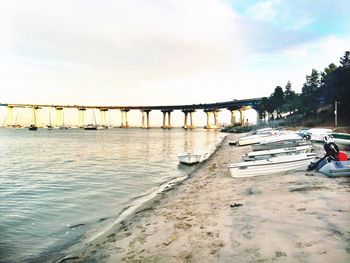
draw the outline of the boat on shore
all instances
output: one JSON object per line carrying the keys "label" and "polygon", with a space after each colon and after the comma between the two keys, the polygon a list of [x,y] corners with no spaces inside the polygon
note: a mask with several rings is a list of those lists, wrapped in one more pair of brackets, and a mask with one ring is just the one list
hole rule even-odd
{"label": "boat on shore", "polygon": [[337,161],[334,160],[327,162],[317,171],[329,177],[349,177],[350,175],[350,160],[344,161]]}
{"label": "boat on shore", "polygon": [[301,134],[302,134],[307,137],[310,137],[310,140],[316,142],[324,142],[325,136],[326,136],[332,133],[332,129],[326,128],[312,128],[310,129],[303,129],[298,132]]}
{"label": "boat on shore", "polygon": [[344,133],[335,133],[333,132],[326,136],[330,137],[325,139],[328,140],[332,141],[337,144],[346,146],[350,146],[350,134]]}
{"label": "boat on shore", "polygon": [[282,148],[269,150],[256,151],[250,152],[244,155],[242,158],[245,161],[251,161],[267,159],[273,157],[288,155],[312,152],[312,145],[310,144],[308,145],[304,145],[293,147]]}
{"label": "boat on shore", "polygon": [[243,162],[232,164],[228,167],[230,172],[231,176],[235,178],[250,177],[265,175],[276,174],[294,170],[305,170],[310,162],[310,161],[314,160],[316,156],[315,153],[301,153],[301,154],[282,156],[269,158],[264,160],[260,160],[247,162]]}
{"label": "boat on shore", "polygon": [[237,147],[238,146],[242,146],[254,144],[257,144],[266,139],[274,136],[276,135],[272,132],[270,131],[265,133],[259,134],[251,135],[239,138],[236,142]]}
{"label": "boat on shore", "polygon": [[201,160],[202,155],[198,154],[189,153],[186,153],[178,155],[178,159],[181,164],[189,165],[193,165],[198,164]]}

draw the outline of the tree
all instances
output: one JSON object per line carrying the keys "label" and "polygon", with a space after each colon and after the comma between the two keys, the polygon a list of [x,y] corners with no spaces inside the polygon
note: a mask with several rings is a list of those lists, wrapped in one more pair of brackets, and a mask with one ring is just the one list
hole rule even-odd
{"label": "tree", "polygon": [[316,116],[317,110],[319,106],[322,101],[321,94],[321,81],[320,74],[317,70],[313,69],[312,70],[311,75],[307,75],[306,77],[306,81],[303,86],[302,91],[302,110],[305,115],[309,115]]}
{"label": "tree", "polygon": [[343,68],[348,68],[349,70],[350,66],[350,52],[348,51],[346,51],[343,57],[340,58],[340,63]]}
{"label": "tree", "polygon": [[282,112],[283,112],[291,114],[293,112],[297,109],[296,101],[297,97],[297,95],[292,89],[292,85],[290,81],[288,81],[285,87],[284,96],[284,100],[285,102],[282,108]]}
{"label": "tree", "polygon": [[281,118],[282,107],[284,104],[284,93],[282,87],[278,86],[276,86],[276,87],[273,94],[271,96],[271,102],[274,107],[274,110],[276,110],[277,116],[277,118]]}

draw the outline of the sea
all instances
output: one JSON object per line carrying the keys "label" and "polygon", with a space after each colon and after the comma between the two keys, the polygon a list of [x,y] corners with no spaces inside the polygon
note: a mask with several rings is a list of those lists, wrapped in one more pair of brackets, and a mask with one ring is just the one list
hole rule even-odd
{"label": "sea", "polygon": [[81,129],[54,130],[40,129],[36,130],[0,128],[0,262],[45,262],[62,256],[74,246],[83,245],[83,241],[114,224],[129,208],[140,204],[170,182],[186,177],[195,167],[180,165],[177,158],[178,153],[189,152],[204,154],[213,152],[223,136],[217,131],[201,129],[186,130],[182,129],[139,129],[134,128],[124,129],[112,129],[88,131]]}

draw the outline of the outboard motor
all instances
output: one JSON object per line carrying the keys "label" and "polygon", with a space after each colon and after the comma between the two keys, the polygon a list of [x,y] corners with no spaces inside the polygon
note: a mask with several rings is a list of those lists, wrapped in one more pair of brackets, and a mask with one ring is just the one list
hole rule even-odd
{"label": "outboard motor", "polygon": [[329,157],[334,160],[337,160],[338,156],[339,150],[338,146],[335,143],[331,142],[327,142],[329,143],[324,144],[324,149],[326,152],[326,156]]}
{"label": "outboard motor", "polygon": [[313,162],[309,165],[307,170],[310,171],[316,169],[316,170],[320,169],[323,165],[327,163],[327,161],[329,162],[332,160],[338,160],[339,149],[337,145],[333,142],[329,142],[324,144],[324,149],[326,153],[325,156],[316,162]]}

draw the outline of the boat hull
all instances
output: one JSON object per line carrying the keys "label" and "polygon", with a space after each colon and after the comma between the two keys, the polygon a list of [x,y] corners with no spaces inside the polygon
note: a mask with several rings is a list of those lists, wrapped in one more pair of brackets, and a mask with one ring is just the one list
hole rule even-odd
{"label": "boat hull", "polygon": [[315,153],[306,153],[308,154],[303,154],[288,156],[269,158],[271,159],[247,162],[243,162],[234,164],[229,166],[229,170],[232,177],[237,178],[248,177],[252,177],[264,175],[277,174],[282,173],[287,171],[298,170],[305,170],[310,162],[315,159]]}
{"label": "boat hull", "polygon": [[252,146],[253,151],[260,151],[277,149],[295,147],[307,145],[311,145],[311,144],[309,141],[301,140],[298,141],[287,141],[271,143],[261,143],[253,145]]}
{"label": "boat hull", "polygon": [[330,136],[331,134],[334,143],[341,145],[350,146],[350,134],[342,133],[331,133]]}
{"label": "boat hull", "polygon": [[327,163],[318,170],[320,173],[324,174],[329,177],[349,177],[350,175],[350,161],[332,161]]}
{"label": "boat hull", "polygon": [[190,165],[194,165],[199,163],[201,159],[201,155],[195,154],[186,154],[184,155],[179,155],[178,157],[179,161],[181,164]]}
{"label": "boat hull", "polygon": [[254,144],[257,144],[264,140],[268,138],[271,138],[275,136],[276,135],[267,134],[263,134],[261,135],[255,135],[244,137],[238,140],[237,141],[237,146],[242,146]]}
{"label": "boat hull", "polygon": [[291,147],[276,149],[259,151],[255,151],[248,153],[242,157],[244,161],[250,161],[261,160],[273,157],[289,155],[293,155],[310,152],[312,151],[312,146],[310,145],[305,145],[303,146]]}

